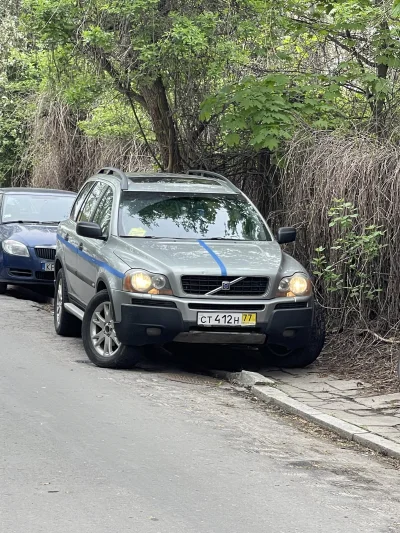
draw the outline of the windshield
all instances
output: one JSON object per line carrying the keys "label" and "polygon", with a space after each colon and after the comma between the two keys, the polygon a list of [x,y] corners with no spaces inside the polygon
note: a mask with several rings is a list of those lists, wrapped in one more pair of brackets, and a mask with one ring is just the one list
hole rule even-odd
{"label": "windshield", "polygon": [[75,197],[71,195],[25,194],[17,193],[19,194],[8,194],[4,195],[4,201],[2,219],[2,223],[23,222],[46,223],[57,223],[61,221],[66,220],[69,216]]}
{"label": "windshield", "polygon": [[182,193],[125,192],[121,199],[119,221],[119,235],[125,237],[158,238],[189,239],[209,239],[259,241],[271,240],[271,236],[261,218],[251,205],[244,199],[236,195],[220,195],[216,196],[207,194],[189,195]]}

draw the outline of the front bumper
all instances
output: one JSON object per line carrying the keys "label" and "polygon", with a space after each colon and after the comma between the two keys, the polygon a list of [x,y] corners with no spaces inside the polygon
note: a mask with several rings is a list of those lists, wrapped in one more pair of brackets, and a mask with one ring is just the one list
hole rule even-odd
{"label": "front bumper", "polygon": [[54,263],[54,261],[43,259],[36,256],[34,249],[29,248],[30,256],[28,257],[15,256],[2,252],[0,260],[0,282],[2,282],[14,285],[43,285],[47,286],[54,285],[54,272],[44,270],[44,265],[47,263]]}
{"label": "front bumper", "polygon": [[[272,300],[205,300],[173,299],[158,297],[138,297],[131,294],[126,298],[127,293],[114,291],[113,300],[116,319],[115,328],[119,339],[123,344],[139,346],[174,342],[241,345],[269,345],[280,346],[290,350],[302,347],[308,343],[313,319],[313,298],[294,299],[280,298]],[[255,327],[206,327],[197,325],[197,315],[198,311],[205,312],[257,312],[257,323]]]}

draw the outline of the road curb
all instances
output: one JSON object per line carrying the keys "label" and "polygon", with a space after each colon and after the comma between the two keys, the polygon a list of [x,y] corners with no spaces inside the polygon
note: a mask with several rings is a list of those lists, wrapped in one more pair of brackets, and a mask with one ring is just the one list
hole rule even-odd
{"label": "road curb", "polygon": [[284,411],[297,416],[315,424],[325,429],[332,431],[347,440],[355,442],[365,447],[389,457],[400,459],[400,444],[396,443],[360,427],[341,420],[331,415],[324,413],[293,398],[277,388],[275,381],[255,372],[244,371],[235,373],[222,371],[213,371],[212,374],[219,379],[224,379],[234,384],[248,388],[258,399],[268,404],[277,406]]}
{"label": "road curb", "polygon": [[240,372],[231,372],[220,370],[213,370],[212,373],[213,376],[219,379],[224,379],[229,382],[233,384],[239,385],[245,387],[250,387],[258,385],[268,385],[273,386],[275,383],[275,381],[260,374],[256,372],[252,372],[244,370]]}

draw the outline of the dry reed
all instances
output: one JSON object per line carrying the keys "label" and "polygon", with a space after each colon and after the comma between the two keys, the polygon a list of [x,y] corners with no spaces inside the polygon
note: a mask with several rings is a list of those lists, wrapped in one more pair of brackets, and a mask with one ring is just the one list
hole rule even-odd
{"label": "dry reed", "polygon": [[25,183],[18,174],[14,180],[14,184],[38,187],[49,187],[72,190],[77,190],[85,180],[97,170],[103,166],[113,165],[131,171],[141,171],[151,167],[151,160],[144,145],[135,138],[119,138],[105,137],[99,138],[89,137],[82,132],[79,127],[79,121],[81,117],[63,102],[42,97],[37,106],[35,117],[30,129],[29,142],[24,158],[23,164],[33,169]]}
{"label": "dry reed", "polygon": [[367,380],[374,369],[381,388],[397,387],[394,369],[400,354],[398,341],[400,332],[400,148],[388,141],[378,141],[370,137],[358,135],[345,137],[328,133],[313,133],[302,131],[289,145],[282,163],[284,169],[279,192],[281,210],[276,218],[299,229],[299,237],[294,252],[299,259],[309,265],[317,247],[321,245],[329,249],[337,233],[329,226],[328,211],[335,198],[341,198],[355,205],[359,214],[357,225],[358,231],[371,224],[380,225],[385,232],[379,257],[366,270],[374,288],[384,289],[372,302],[367,300],[351,302],[345,292],[330,293],[322,291],[321,296],[331,318],[330,325],[333,332],[326,358],[328,368],[338,370],[342,367]]}

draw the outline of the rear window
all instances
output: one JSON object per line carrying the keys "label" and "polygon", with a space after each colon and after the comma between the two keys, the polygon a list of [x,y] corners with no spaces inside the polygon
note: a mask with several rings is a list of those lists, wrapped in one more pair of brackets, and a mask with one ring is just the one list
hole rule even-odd
{"label": "rear window", "polygon": [[170,192],[162,193],[132,191],[123,193],[120,204],[119,213],[119,235],[125,237],[152,238],[241,240],[246,241],[261,241],[272,240],[269,232],[264,222],[250,203],[238,195],[216,195],[206,194],[188,195],[184,193],[174,193]]}

